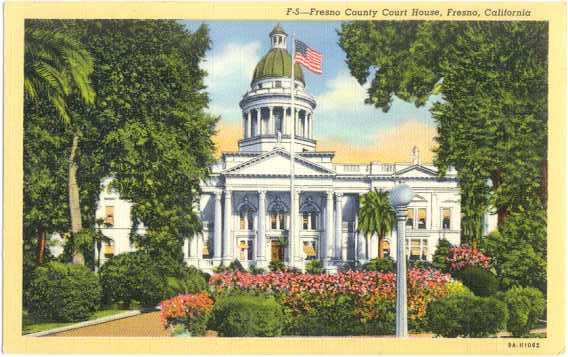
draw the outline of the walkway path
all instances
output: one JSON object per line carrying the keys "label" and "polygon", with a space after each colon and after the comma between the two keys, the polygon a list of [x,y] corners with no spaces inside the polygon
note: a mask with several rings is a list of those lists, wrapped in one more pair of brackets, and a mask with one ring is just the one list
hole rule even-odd
{"label": "walkway path", "polygon": [[128,337],[168,337],[169,333],[163,327],[160,322],[160,312],[150,312],[130,317],[76,329],[53,334],[45,337],[50,337],[54,336],[59,337],[65,336],[66,337]]}

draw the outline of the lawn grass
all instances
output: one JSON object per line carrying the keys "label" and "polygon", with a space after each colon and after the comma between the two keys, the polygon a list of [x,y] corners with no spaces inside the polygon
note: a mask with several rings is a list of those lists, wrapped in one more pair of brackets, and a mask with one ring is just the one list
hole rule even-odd
{"label": "lawn grass", "polygon": [[[24,310],[22,317],[22,334],[24,335],[38,332],[65,326],[72,325],[78,322],[53,322],[37,321],[28,315],[27,311]],[[129,310],[111,309],[104,309],[96,312],[89,318],[85,321],[89,321],[104,317],[122,313]]]}

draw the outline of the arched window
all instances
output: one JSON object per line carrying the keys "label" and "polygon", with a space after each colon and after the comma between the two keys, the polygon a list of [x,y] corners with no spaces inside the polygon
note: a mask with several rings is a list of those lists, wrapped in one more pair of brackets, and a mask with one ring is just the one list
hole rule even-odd
{"label": "arched window", "polygon": [[236,209],[239,215],[239,230],[254,230],[254,217],[256,209],[249,201],[247,196],[244,196],[243,200]]}
{"label": "arched window", "polygon": [[308,196],[304,203],[300,206],[300,212],[302,216],[302,230],[317,230],[319,226],[319,219],[321,211],[319,207],[314,203],[312,197]]}
{"label": "arched window", "polygon": [[270,203],[268,208],[270,220],[270,228],[273,230],[280,230],[287,229],[287,222],[288,208],[286,204],[281,200],[279,196],[276,196],[272,202]]}

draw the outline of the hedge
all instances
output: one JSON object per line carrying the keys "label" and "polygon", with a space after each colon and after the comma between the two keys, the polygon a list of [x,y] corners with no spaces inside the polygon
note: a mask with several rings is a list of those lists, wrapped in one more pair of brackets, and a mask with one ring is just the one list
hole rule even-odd
{"label": "hedge", "polygon": [[461,281],[477,296],[490,296],[495,294],[498,290],[499,282],[496,276],[492,273],[476,266],[472,266],[458,271],[454,274],[455,278]]}
{"label": "hedge", "polygon": [[121,302],[128,305],[134,300],[139,302],[143,305],[155,305],[163,299],[166,295],[166,279],[159,272],[158,268],[151,257],[146,252],[139,251],[122,254],[115,256],[105,263],[100,270],[100,277],[106,302]]}
{"label": "hedge", "polygon": [[29,312],[35,319],[58,322],[73,322],[87,319],[98,309],[101,298],[101,288],[97,275],[85,267],[80,265],[51,262],[34,270],[26,298]]}
{"label": "hedge", "polygon": [[434,301],[428,306],[426,318],[428,326],[434,334],[445,337],[485,337],[494,335],[499,331],[504,328],[507,320],[508,313],[506,304],[493,297],[461,296],[451,296],[444,299]]}
{"label": "hedge", "polygon": [[509,312],[509,316],[507,322],[507,330],[511,332],[514,337],[523,337],[529,334],[530,329],[534,328],[538,321],[542,316],[545,310],[546,302],[544,296],[541,291],[535,288],[527,287],[514,287],[504,293],[500,293],[496,296],[507,304]]}
{"label": "hedge", "polygon": [[227,295],[218,297],[213,307],[213,311],[212,328],[218,331],[221,336],[234,337],[246,336],[250,337],[255,336],[266,337],[281,336],[283,328],[283,315],[282,308],[273,297],[267,296],[258,296],[243,294],[236,295]]}

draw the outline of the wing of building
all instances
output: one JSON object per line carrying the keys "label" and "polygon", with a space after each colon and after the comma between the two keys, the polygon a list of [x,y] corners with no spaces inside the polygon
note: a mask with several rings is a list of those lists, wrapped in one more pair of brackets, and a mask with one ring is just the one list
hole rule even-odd
{"label": "wing of building", "polygon": [[[399,183],[407,183],[416,194],[408,209],[407,232],[408,253],[411,259],[430,260],[439,240],[445,238],[455,245],[460,243],[460,196],[455,171],[451,171],[443,178],[439,178],[434,165],[421,163],[418,148],[412,149],[407,163],[390,163],[348,164],[334,162],[334,152],[318,150],[313,126],[326,124],[317,122],[316,99],[308,93],[302,70],[296,63],[294,70],[295,80],[291,83],[292,59],[287,50],[287,33],[278,25],[269,35],[271,48],[255,67],[250,87],[239,103],[242,113],[242,138],[238,143],[238,152],[223,152],[220,159],[212,168],[212,176],[203,183],[199,209],[204,228],[202,234],[187,239],[184,249],[186,263],[209,272],[222,262],[225,266],[237,258],[244,266],[266,267],[273,259],[302,269],[310,259],[321,259],[330,271],[339,266],[357,261],[364,262],[379,255],[378,237],[367,237],[357,233],[359,196],[374,189],[389,190]],[[130,204],[120,199],[117,193],[103,190],[97,215],[113,226],[105,229],[104,233],[114,239],[113,243],[103,248],[105,258],[134,249],[129,243]],[[294,161],[295,191],[290,191],[290,140],[293,127],[295,131]],[[396,253],[395,233],[391,233],[382,248],[387,255]],[[290,85],[295,85],[296,91],[293,116],[291,112]],[[296,216],[294,232],[289,231],[291,213]],[[291,208],[291,194],[295,197]]]}

